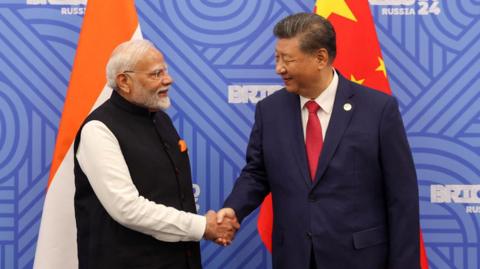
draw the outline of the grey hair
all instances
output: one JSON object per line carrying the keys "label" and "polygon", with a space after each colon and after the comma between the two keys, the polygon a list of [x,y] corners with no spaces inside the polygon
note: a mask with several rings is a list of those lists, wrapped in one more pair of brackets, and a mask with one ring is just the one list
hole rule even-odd
{"label": "grey hair", "polygon": [[113,51],[110,57],[106,66],[106,74],[108,85],[113,89],[117,89],[116,79],[117,75],[129,70],[133,70],[142,57],[144,57],[148,50],[152,48],[156,49],[154,45],[150,41],[141,39],[143,40],[132,40],[124,42],[117,46]]}
{"label": "grey hair", "polygon": [[305,53],[311,54],[322,48],[326,49],[329,55],[330,63],[336,58],[336,34],[332,24],[328,20],[321,16],[313,13],[298,13],[286,17],[279,21],[275,26],[273,32],[275,37],[288,39],[300,36],[300,50]]}

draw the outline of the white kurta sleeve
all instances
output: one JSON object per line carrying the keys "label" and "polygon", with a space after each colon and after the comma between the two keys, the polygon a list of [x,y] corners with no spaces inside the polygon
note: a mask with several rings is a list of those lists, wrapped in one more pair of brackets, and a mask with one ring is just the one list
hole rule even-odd
{"label": "white kurta sleeve", "polygon": [[206,226],[206,217],[199,215],[182,211],[150,201],[140,195],[133,182],[117,139],[104,123],[93,120],[84,125],[81,134],[81,138],[77,152],[76,157],[82,170],[87,177],[98,199],[111,217],[124,226],[142,233],[150,235],[159,240],[171,242],[182,241],[199,241],[203,236]]}

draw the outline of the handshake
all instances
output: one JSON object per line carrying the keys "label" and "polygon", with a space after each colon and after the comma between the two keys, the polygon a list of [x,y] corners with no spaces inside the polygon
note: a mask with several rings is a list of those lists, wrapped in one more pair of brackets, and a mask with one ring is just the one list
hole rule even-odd
{"label": "handshake", "polygon": [[204,235],[205,239],[213,241],[218,244],[224,246],[228,246],[233,241],[236,231],[240,228],[240,224],[239,224],[235,214],[234,210],[230,208],[224,208],[216,212],[210,209],[205,216],[206,218],[206,227]]}

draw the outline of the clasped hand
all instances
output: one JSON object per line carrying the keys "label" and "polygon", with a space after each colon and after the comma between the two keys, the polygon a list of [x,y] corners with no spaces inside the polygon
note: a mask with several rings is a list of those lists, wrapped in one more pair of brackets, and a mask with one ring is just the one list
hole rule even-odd
{"label": "clasped hand", "polygon": [[236,232],[240,227],[240,225],[233,210],[229,208],[225,208],[218,211],[218,213],[212,210],[208,211],[206,215],[207,224],[204,236],[206,240],[211,240],[220,245],[224,246],[228,246],[233,240]]}

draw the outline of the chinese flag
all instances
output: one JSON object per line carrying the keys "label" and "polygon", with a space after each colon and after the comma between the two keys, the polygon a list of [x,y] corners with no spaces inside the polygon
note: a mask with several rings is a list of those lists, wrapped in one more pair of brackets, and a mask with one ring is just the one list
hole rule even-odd
{"label": "chinese flag", "polygon": [[[391,92],[387,78],[387,74],[380,47],[367,0],[317,0],[313,11],[318,14],[328,19],[334,26],[337,37],[337,55],[334,64],[346,77],[355,82],[381,91],[390,94]],[[271,251],[271,239],[273,216],[271,194],[265,198],[260,210],[257,227],[261,238],[268,250]],[[422,269],[428,269],[428,263],[424,246],[422,235],[420,230],[420,256]]]}

